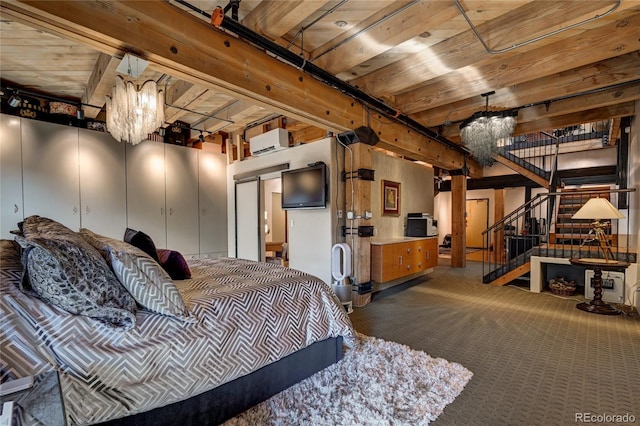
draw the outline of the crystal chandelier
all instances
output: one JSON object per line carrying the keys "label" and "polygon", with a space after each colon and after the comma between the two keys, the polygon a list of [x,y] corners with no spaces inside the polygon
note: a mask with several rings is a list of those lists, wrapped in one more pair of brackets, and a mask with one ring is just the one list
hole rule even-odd
{"label": "crystal chandelier", "polygon": [[501,153],[504,148],[507,139],[514,131],[516,124],[517,111],[488,111],[488,97],[496,92],[490,92],[481,95],[486,98],[486,107],[484,111],[474,113],[470,119],[464,121],[461,125],[461,140],[469,149],[477,161],[484,166],[489,166],[493,164],[495,155]]}
{"label": "crystal chandelier", "polygon": [[[122,76],[117,76],[114,88],[111,97],[107,97],[106,105],[107,109],[107,126],[108,130],[116,140],[130,143],[134,145],[144,140],[164,123],[164,95],[162,91],[158,91],[156,82],[151,80],[144,82],[139,88],[135,82],[125,80]],[[131,77],[133,72],[131,66],[131,58],[135,59],[137,64],[140,59],[126,55],[122,62],[127,61],[127,74]],[[139,75],[140,71],[134,71]]]}

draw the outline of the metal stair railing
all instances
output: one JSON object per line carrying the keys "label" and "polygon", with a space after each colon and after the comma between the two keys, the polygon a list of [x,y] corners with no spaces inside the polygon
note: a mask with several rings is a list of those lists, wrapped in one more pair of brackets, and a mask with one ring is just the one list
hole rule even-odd
{"label": "metal stair railing", "polygon": [[[537,195],[482,232],[485,249],[489,256],[483,256],[483,283],[490,283],[507,273],[528,262],[532,255],[548,257],[562,257],[567,258],[587,254],[591,256],[597,255],[597,247],[585,245],[586,236],[590,227],[590,221],[578,221],[573,225],[563,227],[562,241],[555,238],[558,213],[560,209],[560,197],[567,196],[567,192],[551,192]],[[630,250],[630,221],[625,219],[610,225],[609,232],[611,237],[609,242],[617,258],[633,263],[637,255]],[[637,189],[600,189],[598,190],[576,190],[569,193],[573,200],[570,204],[573,213],[591,197],[607,193],[612,203],[616,206],[619,194],[626,193],[630,198]],[[621,209],[624,215],[628,216],[628,209]]]}
{"label": "metal stair railing", "polygon": [[509,138],[504,145],[501,156],[551,183],[555,178],[555,170],[557,166],[557,161],[561,146],[578,150],[581,145],[588,146],[587,141],[595,141],[604,145],[608,144],[609,130],[612,124],[612,119],[603,121],[593,122],[557,129],[514,136]]}

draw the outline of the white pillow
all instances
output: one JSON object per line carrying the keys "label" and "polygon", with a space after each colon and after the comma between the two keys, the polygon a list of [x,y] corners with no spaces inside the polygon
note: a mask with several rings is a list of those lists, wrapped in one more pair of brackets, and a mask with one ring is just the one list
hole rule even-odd
{"label": "white pillow", "polygon": [[152,258],[144,252],[128,243],[96,234],[89,230],[83,228],[79,232],[86,241],[100,251],[112,268],[119,281],[132,295],[141,306],[151,311],[176,318],[186,322],[197,322],[196,318],[188,311],[180,294],[167,272]]}

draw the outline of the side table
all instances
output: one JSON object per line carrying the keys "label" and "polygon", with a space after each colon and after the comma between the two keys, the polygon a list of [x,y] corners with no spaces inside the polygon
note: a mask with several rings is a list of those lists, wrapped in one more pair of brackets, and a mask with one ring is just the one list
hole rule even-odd
{"label": "side table", "polygon": [[[602,270],[613,271],[624,271],[629,265],[629,263],[615,260],[609,260],[594,258],[571,258],[570,263],[574,265],[583,266],[593,270],[594,274],[593,278],[594,296],[591,301],[577,304],[576,308],[587,312],[605,315],[617,315],[622,312],[618,309],[602,300]],[[589,283],[584,284],[589,286]]]}
{"label": "side table", "polygon": [[0,397],[0,402],[14,401],[14,420],[17,416],[22,420],[22,424],[28,425],[35,424],[49,426],[56,426],[65,425],[66,419],[60,385],[57,371],[51,371],[34,376],[34,382],[32,387],[21,391],[16,392]]}

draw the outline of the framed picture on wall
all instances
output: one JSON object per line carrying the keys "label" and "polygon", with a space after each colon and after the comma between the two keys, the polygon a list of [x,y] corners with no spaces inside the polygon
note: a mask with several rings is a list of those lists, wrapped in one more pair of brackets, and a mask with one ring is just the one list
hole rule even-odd
{"label": "framed picture on wall", "polygon": [[382,214],[385,215],[400,216],[400,183],[384,180],[382,182]]}

